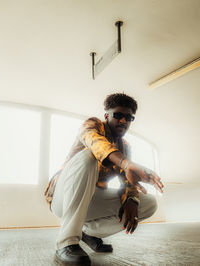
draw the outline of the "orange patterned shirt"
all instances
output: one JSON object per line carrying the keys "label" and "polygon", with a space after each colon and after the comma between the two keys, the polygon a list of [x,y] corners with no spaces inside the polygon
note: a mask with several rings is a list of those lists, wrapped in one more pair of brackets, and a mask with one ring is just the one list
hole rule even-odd
{"label": "orange patterned shirt", "polygon": [[129,159],[131,159],[130,148],[128,142],[122,138],[115,142],[112,136],[111,131],[107,123],[108,122],[103,122],[95,117],[93,117],[86,120],[81,127],[78,134],[76,139],[63,165],[59,171],[52,177],[46,188],[45,193],[45,198],[50,207],[52,201],[53,195],[57,180],[68,161],[77,153],[85,149],[89,149],[93,154],[98,161],[98,166],[99,176],[98,181],[96,185],[101,188],[107,188],[108,183],[114,176],[118,176],[121,184],[119,191],[119,195],[121,199],[121,203],[124,203],[128,196],[138,196],[138,191],[134,186],[130,185],[128,181],[125,176],[123,169],[105,160],[108,156],[110,154],[115,151],[119,151],[125,156]]}

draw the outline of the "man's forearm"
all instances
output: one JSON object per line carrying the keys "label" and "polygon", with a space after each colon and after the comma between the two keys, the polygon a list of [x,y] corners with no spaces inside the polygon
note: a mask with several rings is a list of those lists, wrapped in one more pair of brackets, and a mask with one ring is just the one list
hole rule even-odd
{"label": "man's forearm", "polygon": [[134,186],[136,185],[143,193],[147,193],[146,189],[139,183],[138,182],[140,181],[154,185],[156,189],[162,193],[163,193],[163,188],[164,186],[159,176],[153,171],[145,167],[138,164],[132,162],[124,156],[121,152],[117,151],[114,151],[107,157],[110,161],[124,170],[127,179],[130,184]]}
{"label": "man's forearm", "polygon": [[[132,165],[132,162],[125,157],[121,152],[117,151],[114,152],[113,152],[108,156],[108,160],[119,167],[124,170],[131,162]],[[134,197],[134,196],[138,197],[138,193],[137,186],[136,187],[137,182],[131,182],[131,186],[126,185],[126,190],[121,196],[121,202],[123,205],[126,201],[128,196],[129,197]]]}
{"label": "man's forearm", "polygon": [[115,151],[113,152],[107,157],[109,160],[110,161],[114,164],[121,168],[122,161],[126,158],[125,157],[120,151]]}
{"label": "man's forearm", "polygon": [[[131,163],[133,167],[134,163],[132,162],[125,156],[119,151],[115,151],[113,152],[107,157],[109,160],[110,161],[114,164],[121,168],[121,169],[125,170],[130,163]],[[137,166],[136,169],[137,171]]]}
{"label": "man's forearm", "polygon": [[132,179],[130,180],[127,178],[130,182],[131,184],[136,183],[140,180],[140,176],[146,169],[146,168],[138,164],[134,163],[127,158],[119,151],[114,151],[107,157],[111,162],[119,167],[125,171],[127,168],[127,167],[131,166],[132,172]]}

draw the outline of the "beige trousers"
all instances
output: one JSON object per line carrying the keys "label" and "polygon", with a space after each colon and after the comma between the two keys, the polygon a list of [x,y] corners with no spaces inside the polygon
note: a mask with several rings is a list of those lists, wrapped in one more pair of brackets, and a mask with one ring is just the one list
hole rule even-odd
{"label": "beige trousers", "polygon": [[[67,164],[61,174],[57,182],[51,206],[52,213],[61,218],[61,226],[56,243],[56,249],[60,249],[66,246],[79,243],[82,236],[82,231],[90,235],[98,237],[106,237],[122,230],[123,220],[120,224],[118,221],[118,212],[121,205],[119,197],[117,193],[117,189],[101,189],[96,187],[96,183],[98,179],[98,162],[90,151],[84,150],[75,155]],[[156,211],[157,205],[155,197],[149,194],[139,193],[140,202],[138,210],[139,220],[140,221],[149,217]]]}

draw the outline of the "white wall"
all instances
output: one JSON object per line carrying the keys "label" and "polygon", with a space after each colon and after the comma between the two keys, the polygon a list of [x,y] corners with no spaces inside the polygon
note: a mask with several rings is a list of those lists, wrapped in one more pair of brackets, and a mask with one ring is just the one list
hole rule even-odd
{"label": "white wall", "polygon": [[165,191],[163,198],[166,221],[173,222],[183,222],[200,221],[200,183],[191,183],[187,182],[189,183],[179,184],[166,184]]}
{"label": "white wall", "polygon": [[24,227],[51,226],[59,225],[59,222],[49,210],[43,196],[44,192],[44,186],[40,184],[36,185],[14,185],[8,184],[10,185],[0,185],[0,211],[1,215],[0,224],[0,228],[20,227]]}

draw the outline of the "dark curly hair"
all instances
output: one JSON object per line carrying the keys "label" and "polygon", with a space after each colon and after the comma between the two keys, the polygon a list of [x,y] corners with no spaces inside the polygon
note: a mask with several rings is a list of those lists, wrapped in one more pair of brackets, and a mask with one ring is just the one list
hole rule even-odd
{"label": "dark curly hair", "polygon": [[118,106],[130,108],[135,115],[138,106],[137,103],[134,98],[131,97],[123,93],[114,93],[116,94],[111,94],[107,96],[104,102],[104,108],[106,111],[110,109],[114,108]]}

